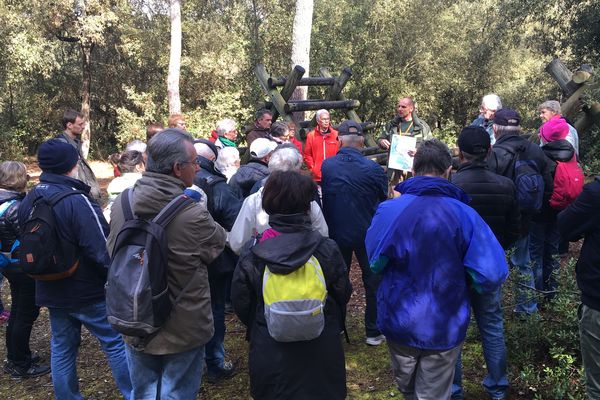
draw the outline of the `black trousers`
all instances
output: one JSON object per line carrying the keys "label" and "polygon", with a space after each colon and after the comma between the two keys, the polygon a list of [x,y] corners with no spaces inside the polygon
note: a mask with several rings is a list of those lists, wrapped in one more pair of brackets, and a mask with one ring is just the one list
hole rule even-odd
{"label": "black trousers", "polygon": [[30,337],[33,325],[39,314],[39,308],[35,303],[35,281],[24,273],[6,271],[4,275],[8,280],[10,284],[12,305],[11,306],[11,312],[6,331],[7,360],[11,361],[15,366],[27,370],[31,365],[31,351],[29,345]]}

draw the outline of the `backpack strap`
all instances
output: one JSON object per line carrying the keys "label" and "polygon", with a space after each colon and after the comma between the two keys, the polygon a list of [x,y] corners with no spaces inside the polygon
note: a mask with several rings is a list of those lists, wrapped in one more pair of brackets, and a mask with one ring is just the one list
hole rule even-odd
{"label": "backpack strap", "polygon": [[194,202],[191,198],[183,194],[181,194],[169,202],[159,213],[152,221],[160,225],[164,228],[169,224],[179,211],[189,204],[193,204]]}
{"label": "backpack strap", "polygon": [[[62,191],[53,195],[47,197],[45,200],[51,207],[53,207],[59,202],[66,197],[73,195],[80,194],[86,194],[82,191],[78,190],[71,190],[67,191]],[[42,197],[44,196],[39,196]]]}
{"label": "backpack strap", "polygon": [[133,197],[131,192],[134,190],[131,188],[127,188],[122,192],[121,197],[121,201],[122,209],[124,216],[126,222],[135,218],[132,208],[132,201]]}

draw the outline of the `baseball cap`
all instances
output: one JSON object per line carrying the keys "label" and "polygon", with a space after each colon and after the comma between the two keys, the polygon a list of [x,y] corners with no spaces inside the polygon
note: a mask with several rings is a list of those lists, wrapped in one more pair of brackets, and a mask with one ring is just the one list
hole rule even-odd
{"label": "baseball cap", "polygon": [[343,122],[338,126],[338,134],[339,136],[350,135],[358,135],[362,136],[363,134],[363,129],[361,124],[355,121],[351,120],[347,120]]}
{"label": "baseball cap", "polygon": [[277,143],[268,139],[264,138],[258,138],[253,141],[250,146],[250,153],[251,157],[259,159],[263,158],[269,154],[277,147]]}
{"label": "baseball cap", "polygon": [[505,108],[496,111],[493,121],[494,124],[502,126],[520,126],[521,117],[517,111],[511,109]]}

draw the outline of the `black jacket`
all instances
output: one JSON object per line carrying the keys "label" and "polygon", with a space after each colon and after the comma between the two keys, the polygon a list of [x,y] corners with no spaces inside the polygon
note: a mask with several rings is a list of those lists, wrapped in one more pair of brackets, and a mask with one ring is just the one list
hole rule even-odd
{"label": "black jacket", "polygon": [[[10,190],[0,189],[0,205],[10,201],[15,200],[0,217],[0,230],[1,252],[9,253],[15,241],[20,235],[20,230],[18,220],[18,210],[25,193],[20,193]],[[21,272],[21,269],[11,264],[4,269],[16,272]],[[12,258],[16,258],[15,254]]]}
{"label": "black jacket", "polygon": [[[553,190],[552,162],[547,158],[541,148],[524,137],[514,134],[506,134],[497,139],[496,143],[492,147],[492,152],[488,160],[488,165],[491,171],[511,179],[513,178],[515,159],[517,153],[522,153],[521,159],[533,160],[536,163],[544,181],[544,192],[543,203],[547,205]],[[531,221],[532,215],[521,213],[521,234],[527,234],[529,231],[529,225]]]}
{"label": "black jacket", "polygon": [[[237,315],[247,327],[250,341],[249,362],[252,398],[263,400],[275,399],[300,400],[327,400],[346,399],[346,380],[344,356],[340,333],[345,315],[346,305],[350,298],[352,289],[343,259],[335,242],[311,230],[308,216],[279,216],[271,215],[269,224],[282,235],[261,241],[254,246],[249,243],[242,253],[234,274],[232,285],[232,302]],[[282,272],[292,271],[305,263],[312,254],[318,259],[323,270],[328,292],[325,308],[325,328],[318,338],[306,341],[284,343],[275,341],[269,334],[264,315],[264,302],[262,294],[262,279],[266,263]]]}
{"label": "black jacket", "polygon": [[[221,225],[225,230],[230,231],[236,219],[242,204],[242,200],[227,183],[225,176],[215,169],[213,162],[199,155],[198,160],[201,169],[196,175],[193,182],[202,189],[207,196],[207,207],[209,212],[215,221]],[[208,267],[209,279],[212,279],[232,273],[238,260],[237,256],[227,245],[223,251]]]}
{"label": "black jacket", "polygon": [[561,237],[572,241],[576,241],[583,237],[585,238],[576,267],[577,282],[581,292],[581,302],[594,310],[600,311],[600,177],[597,177],[593,182],[585,185],[583,191],[574,202],[564,210],[558,214],[558,226]]}
{"label": "black jacket", "polygon": [[252,188],[256,182],[261,180],[269,175],[268,165],[259,160],[253,159],[248,164],[242,165],[234,175],[230,178],[229,184],[241,198],[245,198],[249,196]]}
{"label": "black jacket", "polygon": [[484,162],[469,162],[460,165],[457,173],[452,175],[451,181],[463,189],[471,198],[470,206],[474,208],[490,227],[498,240],[506,250],[519,236],[521,217],[516,198],[514,182],[510,179],[491,172]]}

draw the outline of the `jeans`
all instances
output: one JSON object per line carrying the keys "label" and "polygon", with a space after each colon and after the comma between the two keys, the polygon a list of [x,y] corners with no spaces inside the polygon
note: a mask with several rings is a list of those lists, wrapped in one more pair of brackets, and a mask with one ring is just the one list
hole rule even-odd
{"label": "jeans", "polygon": [[23,272],[5,272],[5,276],[10,283],[11,297],[11,313],[6,330],[6,337],[7,359],[20,369],[25,370],[29,369],[31,365],[31,351],[29,345],[31,332],[33,325],[39,314],[39,308],[35,303],[35,281]]}
{"label": "jeans", "polygon": [[164,400],[168,399],[179,400],[195,399],[200,387],[202,374],[204,354],[204,345],[181,353],[162,355],[153,355],[140,352],[128,345],[126,347],[127,361],[131,375],[133,387],[132,398],[136,400]]}
{"label": "jeans", "polygon": [[586,378],[586,388],[588,399],[600,399],[600,311],[591,308],[583,304],[581,304],[578,310],[579,327],[580,335],[580,344],[584,369]]}
{"label": "jeans", "polygon": [[205,346],[205,358],[208,374],[218,374],[221,368],[223,368],[225,351],[224,347],[225,325],[225,302],[227,285],[230,275],[218,275],[220,276],[211,277],[210,281],[211,303],[214,327],[214,334],[210,341]]}
{"label": "jeans", "polygon": [[[503,330],[503,315],[501,305],[501,288],[498,288],[495,292],[481,294],[474,292],[471,293],[471,303],[473,311],[481,336],[484,357],[488,372],[482,383],[489,396],[493,398],[504,398],[508,387],[506,361],[507,355]],[[462,367],[460,354],[456,364],[455,376],[452,387],[452,394],[453,398],[463,398],[462,393]]]}
{"label": "jeans", "polygon": [[51,345],[51,359],[52,379],[56,400],[71,399],[83,399],[79,391],[78,377],[76,371],[76,360],[81,338],[81,326],[84,325],[90,333],[98,339],[104,352],[108,359],[109,365],[118,388],[126,400],[130,398],[132,386],[127,365],[124,342],[119,334],[109,325],[106,315],[106,303],[103,301],[76,309],[49,308],[52,334]]}
{"label": "jeans", "polygon": [[353,253],[355,254],[362,272],[362,280],[364,285],[366,301],[365,317],[364,319],[366,337],[375,337],[381,334],[377,327],[377,301],[376,297],[378,288],[381,281],[381,276],[372,272],[369,266],[368,258],[364,244],[354,247],[346,247],[339,245],[340,251],[349,271]]}
{"label": "jeans", "polygon": [[510,258],[511,265],[518,269],[517,281],[520,285],[517,286],[515,299],[516,298],[517,303],[513,311],[517,313],[531,314],[537,312],[537,302],[535,294],[532,290],[526,287],[535,288],[535,279],[530,256],[529,235],[527,235],[514,242],[514,250]]}
{"label": "jeans", "polygon": [[[556,290],[557,286],[555,275],[560,266],[558,245],[560,241],[556,216],[552,220],[540,222],[532,222],[530,230],[530,254],[534,272],[536,289],[546,291],[551,291]],[[547,300],[554,298],[554,293],[546,295]]]}

